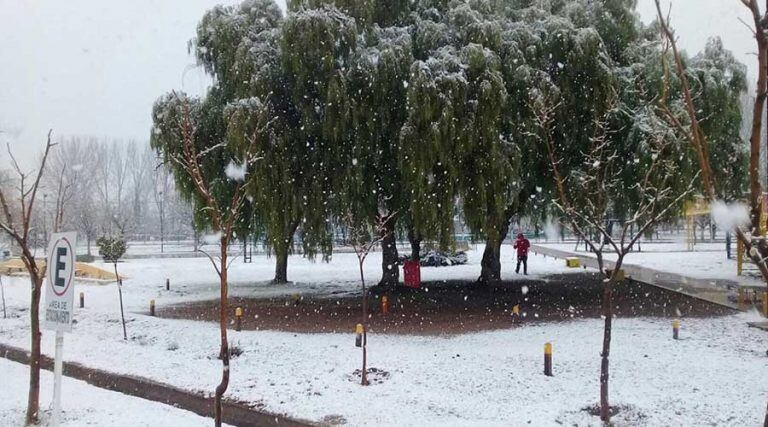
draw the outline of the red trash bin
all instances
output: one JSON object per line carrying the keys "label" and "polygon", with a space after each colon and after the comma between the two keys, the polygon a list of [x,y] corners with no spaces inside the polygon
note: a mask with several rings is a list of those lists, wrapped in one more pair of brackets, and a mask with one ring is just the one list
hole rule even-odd
{"label": "red trash bin", "polygon": [[421,283],[420,272],[420,266],[419,261],[411,260],[405,260],[404,263],[404,285],[413,288],[419,288]]}

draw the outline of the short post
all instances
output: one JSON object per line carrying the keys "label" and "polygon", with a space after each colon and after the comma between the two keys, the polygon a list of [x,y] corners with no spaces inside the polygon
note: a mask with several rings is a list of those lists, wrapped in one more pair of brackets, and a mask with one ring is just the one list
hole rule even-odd
{"label": "short post", "polygon": [[763,302],[763,312],[764,316],[768,317],[768,291],[766,291],[765,293],[764,291]]}
{"label": "short post", "polygon": [[389,308],[389,303],[388,298],[385,294],[385,296],[382,296],[381,303],[381,310],[382,314],[388,314]]}
{"label": "short post", "polygon": [[170,282],[169,278],[166,278],[166,290],[170,290]]}
{"label": "short post", "polygon": [[737,299],[738,307],[739,309],[743,309],[744,305],[744,300],[745,300],[744,296],[744,292],[742,288],[738,288],[737,293]]}
{"label": "short post", "polygon": [[358,347],[362,347],[363,326],[362,324],[357,324],[356,327],[356,333],[355,346]]}
{"label": "short post", "polygon": [[153,298],[150,302],[150,316],[155,316],[155,301]]}
{"label": "short post", "polygon": [[518,305],[514,305],[512,309],[512,314],[516,316],[519,316],[520,314],[520,308],[519,303]]}
{"label": "short post", "polygon": [[80,292],[79,297],[79,306],[80,308],[84,308],[84,293],[82,292]]}
{"label": "short post", "polygon": [[552,369],[552,344],[548,342],[544,344],[544,374],[547,376],[553,376]]}
{"label": "short post", "polygon": [[672,323],[673,331],[673,339],[678,340],[679,338],[679,333],[680,323],[679,319],[675,319]]}
{"label": "short post", "polygon": [[243,312],[241,307],[237,307],[236,310],[235,314],[236,320],[236,331],[241,331],[242,327],[242,318]]}

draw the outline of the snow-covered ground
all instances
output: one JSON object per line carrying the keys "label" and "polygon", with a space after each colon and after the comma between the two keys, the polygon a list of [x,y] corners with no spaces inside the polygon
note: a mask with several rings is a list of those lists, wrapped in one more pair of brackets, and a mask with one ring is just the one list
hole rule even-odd
{"label": "snow-covered ground", "polygon": [[[352,374],[359,367],[361,355],[352,334],[303,334],[268,331],[231,332],[230,340],[244,352],[233,360],[229,396],[261,405],[265,410],[319,422],[341,417],[351,425],[599,425],[599,420],[581,410],[598,402],[599,352],[603,326],[599,318],[558,323],[540,323],[504,330],[452,336],[428,337],[372,334],[369,338],[369,366],[389,372],[383,383],[363,388]],[[768,386],[761,378],[766,371],[766,333],[745,326],[746,321],[760,318],[755,312],[711,319],[683,319],[682,340],[673,341],[667,320],[645,318],[616,320],[611,358],[611,403],[632,407],[616,418],[618,425],[758,425],[764,415]],[[191,390],[212,391],[220,376],[217,326],[210,323],[152,318],[144,314],[151,298],[161,305],[217,296],[217,278],[206,258],[187,259],[131,260],[118,266],[129,278],[124,285],[130,340],[122,341],[116,286],[78,283],[76,291],[86,293],[86,308],[75,312],[77,323],[66,339],[65,359],[100,369],[146,377]],[[232,266],[233,295],[268,296],[301,292],[324,293],[356,292],[359,285],[355,254],[336,254],[329,265],[292,257],[289,263],[290,286],[270,285],[275,260],[256,255],[251,265],[236,259]],[[0,342],[28,348],[27,306],[28,282],[22,278],[4,278],[11,319],[0,319]],[[465,266],[422,269],[422,279],[474,279],[478,276],[482,245]],[[535,275],[569,272],[561,260],[531,256],[528,270]],[[542,347],[547,340],[554,344],[554,378],[542,375]],[[366,276],[371,282],[379,278],[381,255],[374,252],[366,263]],[[503,278],[515,278],[512,247],[503,247]],[[45,354],[53,354],[53,335],[45,332],[42,343]],[[165,277],[171,278],[171,291],[165,291]],[[0,399],[0,411],[9,404]]]}
{"label": "snow-covered ground", "polygon": [[[62,414],[60,427],[78,427],[87,425],[100,426],[125,427],[159,426],[176,427],[210,426],[210,420],[190,412],[167,405],[157,403],[92,386],[82,381],[64,377],[62,386],[64,391],[62,398]],[[2,372],[2,387],[0,387],[0,426],[23,426],[27,400],[29,367],[0,358],[0,372]],[[41,410],[41,424],[46,425],[50,420],[51,415],[49,406],[53,384],[53,374],[48,371],[41,371]]]}
{"label": "snow-covered ground", "polygon": [[[692,252],[686,251],[685,242],[671,242],[669,243],[642,243],[642,251],[629,253],[625,258],[625,264],[637,265],[661,271],[675,273],[694,278],[705,279],[726,279],[750,285],[760,285],[764,283],[757,278],[757,268],[745,262],[745,274],[741,276],[737,275],[736,248],[735,241],[732,245],[732,259],[727,259],[724,243],[705,243],[697,244]],[[543,242],[536,244],[560,250],[574,252],[575,242],[561,243],[551,243]],[[579,255],[594,256],[592,252],[584,251],[583,243],[577,252]],[[609,260],[615,260],[616,255],[606,251],[605,258]]]}

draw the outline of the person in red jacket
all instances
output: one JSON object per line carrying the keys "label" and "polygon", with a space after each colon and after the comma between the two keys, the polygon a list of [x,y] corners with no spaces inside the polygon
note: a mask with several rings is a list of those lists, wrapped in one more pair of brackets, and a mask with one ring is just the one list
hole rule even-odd
{"label": "person in red jacket", "polygon": [[517,251],[517,260],[516,273],[519,274],[520,266],[522,262],[524,269],[524,274],[527,275],[527,266],[528,250],[530,246],[529,240],[525,238],[523,234],[519,232],[513,246]]}

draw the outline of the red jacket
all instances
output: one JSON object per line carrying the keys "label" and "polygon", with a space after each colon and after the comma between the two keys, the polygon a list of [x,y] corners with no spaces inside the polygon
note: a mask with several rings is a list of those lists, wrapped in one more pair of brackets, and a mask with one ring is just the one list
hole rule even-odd
{"label": "red jacket", "polygon": [[519,235],[514,243],[513,248],[517,249],[517,256],[519,257],[528,256],[528,250],[530,246],[530,241],[523,236]]}

